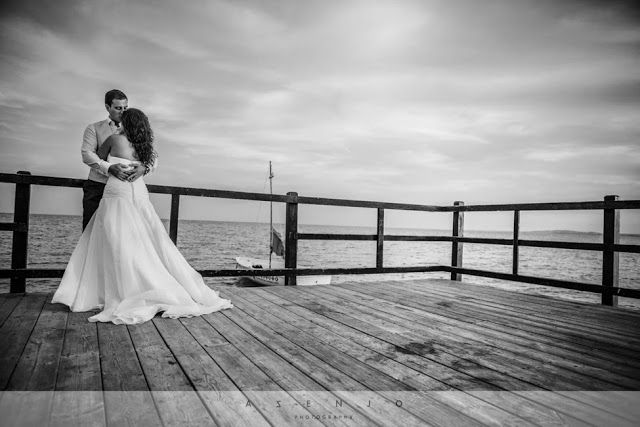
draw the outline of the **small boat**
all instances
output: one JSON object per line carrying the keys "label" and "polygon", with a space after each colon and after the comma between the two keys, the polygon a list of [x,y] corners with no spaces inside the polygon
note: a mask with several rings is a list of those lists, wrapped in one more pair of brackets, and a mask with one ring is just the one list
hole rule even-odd
{"label": "small boat", "polygon": [[[249,270],[285,269],[285,263],[284,258],[285,252],[285,248],[280,235],[273,227],[273,213],[272,202],[270,202],[270,227],[271,231],[270,236],[270,248],[269,259],[261,259],[245,257],[236,257],[236,269]],[[300,286],[321,285],[330,284],[331,280],[331,275],[322,275],[318,276],[297,276],[296,284]],[[283,276],[242,276],[261,285],[271,286],[276,285],[284,285],[285,279]],[[270,195],[272,192],[272,180],[274,176],[272,171],[271,162],[269,162]]]}
{"label": "small boat", "polygon": [[[253,270],[258,270],[260,269],[269,270],[269,259],[259,259],[243,257],[236,257],[236,269]],[[297,276],[297,286],[328,285],[331,281],[331,275],[322,275],[320,276]],[[284,286],[284,276],[242,276],[259,284],[267,286]],[[284,260],[277,259],[272,261],[271,266],[272,269],[284,269]]]}

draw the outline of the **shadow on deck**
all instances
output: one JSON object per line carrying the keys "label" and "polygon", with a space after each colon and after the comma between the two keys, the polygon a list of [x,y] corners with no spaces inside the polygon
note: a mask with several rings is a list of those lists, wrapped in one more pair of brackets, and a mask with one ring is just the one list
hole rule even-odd
{"label": "shadow on deck", "polygon": [[6,425],[183,425],[437,425],[582,425],[633,426],[640,420],[640,312],[559,300],[444,280],[427,279],[308,287],[224,288],[220,293],[234,302],[234,309],[195,318],[174,320],[157,317],[143,325],[121,326],[86,322],[91,313],[70,313],[64,305],[50,304],[51,294],[0,295],[0,390],[0,415]]}

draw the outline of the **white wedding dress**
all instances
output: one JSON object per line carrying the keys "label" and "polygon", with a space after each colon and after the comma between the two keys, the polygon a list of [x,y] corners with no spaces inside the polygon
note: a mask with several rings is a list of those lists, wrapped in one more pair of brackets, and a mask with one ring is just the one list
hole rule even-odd
{"label": "white wedding dress", "polygon": [[[233,307],[230,301],[222,298],[205,284],[200,274],[191,267],[168,236],[167,232],[149,200],[147,189],[142,177],[132,183],[123,181],[111,176],[106,185],[100,205],[88,224],[72,254],[59,287],[53,297],[52,302],[66,304],[74,313],[101,308],[101,312],[88,319],[93,322],[112,322],[116,324],[137,324],[150,320],[159,312],[163,312],[162,316],[172,318],[197,316]],[[109,162],[129,165],[132,161],[109,156]]]}

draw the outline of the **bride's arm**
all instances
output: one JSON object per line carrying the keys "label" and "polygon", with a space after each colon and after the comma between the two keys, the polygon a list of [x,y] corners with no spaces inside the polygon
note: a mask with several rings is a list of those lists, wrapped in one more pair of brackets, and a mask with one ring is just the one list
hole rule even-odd
{"label": "bride's arm", "polygon": [[[110,153],[115,140],[120,136],[115,134],[108,137],[101,145],[98,150],[97,154],[102,160],[106,160],[109,153]],[[128,172],[129,168],[121,164],[117,163],[111,165],[108,170],[108,172],[123,181],[127,181],[129,174]]]}

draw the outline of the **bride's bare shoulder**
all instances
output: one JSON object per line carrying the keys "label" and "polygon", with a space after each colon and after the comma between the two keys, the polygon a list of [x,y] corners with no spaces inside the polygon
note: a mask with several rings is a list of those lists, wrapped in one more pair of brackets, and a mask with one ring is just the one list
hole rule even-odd
{"label": "bride's bare shoulder", "polygon": [[127,138],[123,135],[119,134],[113,134],[106,139],[105,142],[106,143],[113,146],[113,145],[122,144],[127,144],[128,142]]}
{"label": "bride's bare shoulder", "polygon": [[124,138],[124,136],[115,134],[110,136],[102,142],[98,148],[97,152],[98,156],[102,159],[106,159],[109,153],[114,150],[118,151],[119,148],[123,146],[123,142],[120,141],[120,137]]}

